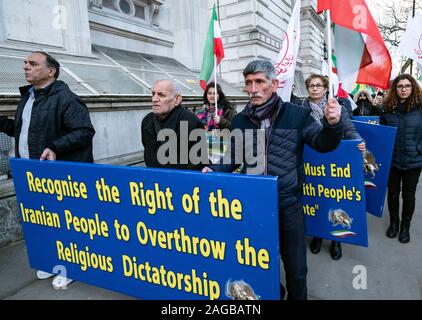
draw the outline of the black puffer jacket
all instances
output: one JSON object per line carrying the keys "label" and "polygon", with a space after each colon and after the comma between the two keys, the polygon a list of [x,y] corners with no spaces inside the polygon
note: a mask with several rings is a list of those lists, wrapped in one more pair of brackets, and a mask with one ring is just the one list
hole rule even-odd
{"label": "black puffer jacket", "polygon": [[392,166],[400,170],[406,170],[416,168],[422,168],[422,113],[421,105],[413,108],[407,113],[397,111],[395,107],[392,112],[384,112],[380,117],[380,124],[388,126],[396,127],[397,131],[392,162]]}
{"label": "black puffer jacket", "polygon": [[[28,135],[29,158],[34,159],[39,159],[45,148],[49,148],[56,153],[57,160],[80,162],[93,162],[92,141],[95,131],[90,120],[88,109],[78,96],[74,94],[64,82],[57,80],[45,88],[35,91],[35,99],[33,105]],[[19,138],[22,126],[22,114],[25,104],[29,97],[29,89],[33,86],[26,86],[20,88],[22,99],[19,101],[14,121],[5,117],[0,117],[0,131],[4,132],[10,136],[15,137],[15,153],[18,158],[19,156],[18,148],[19,144]]]}
{"label": "black puffer jacket", "polygon": [[[263,160],[264,164],[258,162],[258,167],[264,165],[263,171],[255,173],[264,173],[270,175],[278,176],[279,192],[279,205],[281,210],[298,202],[302,195],[302,185],[305,178],[303,164],[303,149],[305,142],[313,148],[321,152],[328,152],[334,150],[339,144],[344,131],[342,122],[332,127],[324,118],[322,127],[311,117],[309,109],[300,106],[285,102],[278,98],[278,105],[273,117],[268,140],[265,147],[265,158],[258,158],[258,161]],[[244,110],[233,118],[231,129],[233,134],[234,130],[239,129],[244,134],[247,129],[251,129],[254,133],[253,144],[248,138],[248,134],[244,135],[247,141],[243,141],[243,165],[242,172],[247,173],[257,165],[256,163],[248,163],[247,154],[251,154],[251,145],[254,154],[258,154],[257,149],[257,126],[250,120]],[[231,165],[215,165],[209,166],[215,171],[231,172],[241,165],[235,161],[236,143],[231,144]]]}

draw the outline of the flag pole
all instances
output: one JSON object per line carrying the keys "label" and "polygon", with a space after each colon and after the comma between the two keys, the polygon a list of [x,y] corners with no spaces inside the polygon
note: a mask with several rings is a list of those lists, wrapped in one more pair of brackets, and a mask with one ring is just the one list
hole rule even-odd
{"label": "flag pole", "polygon": [[[215,53],[215,47],[214,50],[214,77],[215,95],[215,115],[218,115],[217,96],[217,57]],[[219,15],[218,13],[217,19],[217,23],[219,23]],[[214,6],[216,6],[216,4],[218,3],[214,2]],[[219,11],[219,6],[218,9]]]}
{"label": "flag pole", "polygon": [[329,98],[333,98],[334,93],[333,92],[333,82],[331,74],[332,72],[332,52],[331,25],[331,21],[330,10],[326,10],[327,18],[327,29],[326,27],[327,33],[326,31],[327,41],[328,60],[328,64],[329,88]]}
{"label": "flag pole", "polygon": [[[412,16],[414,19],[415,15],[415,0],[413,0],[412,11]],[[410,75],[412,75],[413,71],[412,73],[413,69],[413,59],[411,59],[410,66]]]}
{"label": "flag pole", "polygon": [[215,115],[218,115],[217,96],[217,58],[214,54],[214,77],[215,95]]}

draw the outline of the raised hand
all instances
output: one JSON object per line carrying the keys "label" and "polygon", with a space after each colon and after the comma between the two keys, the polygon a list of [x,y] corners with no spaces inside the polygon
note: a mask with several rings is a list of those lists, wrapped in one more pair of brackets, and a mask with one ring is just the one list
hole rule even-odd
{"label": "raised hand", "polygon": [[330,125],[334,125],[338,124],[341,118],[341,107],[338,103],[336,99],[332,98],[329,98],[326,106],[324,109],[324,115],[326,119]]}

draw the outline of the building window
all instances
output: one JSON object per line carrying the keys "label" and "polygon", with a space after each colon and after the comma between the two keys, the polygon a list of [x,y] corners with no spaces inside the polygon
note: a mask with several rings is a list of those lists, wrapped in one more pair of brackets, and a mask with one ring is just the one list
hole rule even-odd
{"label": "building window", "polygon": [[135,13],[135,17],[139,18],[143,20],[145,20],[145,15],[146,17],[145,12],[146,8],[144,6],[140,5],[135,5],[136,10]]}
{"label": "building window", "polygon": [[118,5],[119,8],[121,12],[127,15],[133,15],[134,7],[133,3],[127,0],[119,0]]}
{"label": "building window", "polygon": [[104,12],[112,12],[116,13],[117,12],[119,16],[123,15],[135,18],[146,21],[148,16],[148,10],[149,10],[147,5],[146,0],[102,0],[102,7],[107,10]]}
{"label": "building window", "polygon": [[103,0],[103,7],[111,9],[115,9],[114,8],[113,0]]}

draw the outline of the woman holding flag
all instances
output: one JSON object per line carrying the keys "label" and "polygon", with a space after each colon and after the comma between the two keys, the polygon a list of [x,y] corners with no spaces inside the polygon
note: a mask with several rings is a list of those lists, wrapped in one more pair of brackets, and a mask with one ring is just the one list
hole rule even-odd
{"label": "woman holding flag", "polygon": [[[384,101],[384,111],[380,118],[380,124],[390,126],[397,127],[397,132],[388,184],[388,207],[390,215],[390,225],[386,234],[388,238],[394,238],[398,235],[398,240],[402,243],[408,243],[410,240],[409,230],[411,221],[415,208],[415,194],[422,166],[422,92],[421,88],[415,79],[410,74],[402,74],[395,78]],[[402,192],[403,205],[402,210],[402,218],[401,223],[399,217],[399,200],[400,192]]]}
{"label": "woman holding flag", "polygon": [[[231,120],[236,113],[236,111],[227,100],[224,93],[221,88],[221,86],[217,83],[217,95],[215,92],[215,86],[214,82],[210,82],[206,87],[203,96],[203,104],[201,108],[196,111],[196,116],[200,119],[204,126],[207,130],[218,129],[224,129],[230,127]],[[215,104],[217,101],[217,115],[215,111]]]}
{"label": "woman holding flag", "polygon": [[[209,150],[208,149],[209,158],[212,163],[216,163],[224,154],[224,149],[225,139],[221,132],[214,129],[230,129],[231,120],[236,113],[236,111],[227,100],[219,84],[215,85],[215,82],[210,82],[206,87],[203,97],[204,102],[201,108],[195,112],[197,116],[204,126],[207,131]],[[215,87],[217,87],[217,92],[216,94]]]}

